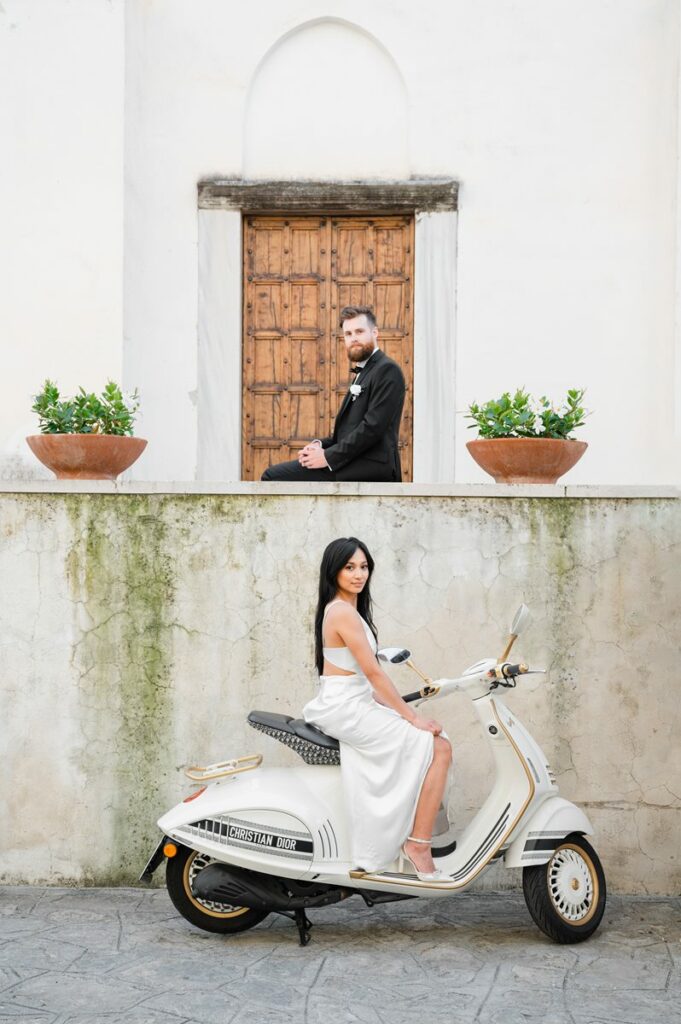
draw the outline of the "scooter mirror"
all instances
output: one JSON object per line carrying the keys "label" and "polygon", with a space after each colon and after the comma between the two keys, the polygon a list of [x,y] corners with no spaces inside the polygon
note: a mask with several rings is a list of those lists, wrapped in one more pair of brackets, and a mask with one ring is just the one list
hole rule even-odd
{"label": "scooter mirror", "polygon": [[379,660],[395,664],[399,664],[405,662],[412,656],[410,650],[395,647],[381,648],[377,653]]}
{"label": "scooter mirror", "polygon": [[509,631],[512,636],[519,636],[529,623],[531,618],[529,610],[525,604],[522,604],[517,610]]}

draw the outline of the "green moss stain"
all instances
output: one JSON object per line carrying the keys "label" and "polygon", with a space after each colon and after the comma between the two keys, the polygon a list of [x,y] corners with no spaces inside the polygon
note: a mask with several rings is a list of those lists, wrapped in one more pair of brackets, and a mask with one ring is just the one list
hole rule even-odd
{"label": "green moss stain", "polygon": [[557,769],[569,768],[571,761],[569,737],[573,731],[573,718],[577,709],[575,649],[579,624],[575,598],[577,583],[579,552],[576,547],[579,535],[580,502],[570,499],[537,499],[528,503],[533,540],[546,577],[543,587],[547,618],[547,638],[551,646],[550,674],[547,689],[557,752]]}
{"label": "green moss stain", "polygon": [[[99,844],[105,843],[106,857],[100,847],[86,876],[95,884],[124,884],[136,880],[158,835],[155,822],[167,806],[167,779],[171,754],[172,706],[172,624],[176,558],[167,523],[167,498],[151,495],[109,496],[73,495],[68,500],[75,540],[67,558],[67,570],[75,609],[76,635],[73,658],[80,692],[84,740],[79,756],[79,766],[87,787],[110,798],[99,810],[99,819],[91,822],[91,832]],[[97,810],[86,793],[85,803],[91,814]],[[102,860],[109,862],[102,872]]]}

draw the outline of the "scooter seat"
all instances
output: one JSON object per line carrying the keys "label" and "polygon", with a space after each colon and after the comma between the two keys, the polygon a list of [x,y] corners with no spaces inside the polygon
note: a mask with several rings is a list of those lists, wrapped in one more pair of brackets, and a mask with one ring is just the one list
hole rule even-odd
{"label": "scooter seat", "polygon": [[292,731],[289,727],[289,723],[293,721],[292,716],[266,712],[256,711],[251,711],[248,716],[248,721],[250,725],[258,724],[267,727],[285,731]]}
{"label": "scooter seat", "polygon": [[290,726],[297,736],[308,741],[316,744],[321,747],[328,749],[339,750],[339,740],[329,736],[319,729],[302,719],[295,719],[290,722]]}
{"label": "scooter seat", "polygon": [[294,719],[290,716],[267,712],[251,711],[248,716],[248,721],[251,726],[274,737],[293,749],[309,764],[339,764],[340,750],[338,741],[301,719]]}

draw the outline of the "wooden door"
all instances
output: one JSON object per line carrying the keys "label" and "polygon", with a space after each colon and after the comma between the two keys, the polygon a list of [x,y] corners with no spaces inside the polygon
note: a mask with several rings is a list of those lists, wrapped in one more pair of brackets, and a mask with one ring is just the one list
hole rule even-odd
{"label": "wooden door", "polygon": [[404,481],[412,480],[413,362],[413,218],[408,216],[346,217],[324,215],[299,217],[251,216],[244,222],[244,302],[242,478],[255,481],[270,464],[290,459],[312,438],[330,435],[333,421],[350,381],[349,366],[339,322],[339,311],[346,305],[371,305],[377,316],[380,348],[401,365],[408,386],[400,431],[400,446]]}

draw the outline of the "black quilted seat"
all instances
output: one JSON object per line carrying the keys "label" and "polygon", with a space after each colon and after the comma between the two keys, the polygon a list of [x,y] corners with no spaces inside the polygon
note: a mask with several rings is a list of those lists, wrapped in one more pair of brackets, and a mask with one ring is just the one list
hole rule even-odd
{"label": "black quilted seat", "polygon": [[290,716],[267,712],[251,711],[248,717],[249,724],[256,729],[270,735],[291,748],[302,757],[307,764],[340,765],[340,750],[338,741],[301,719],[295,719]]}

